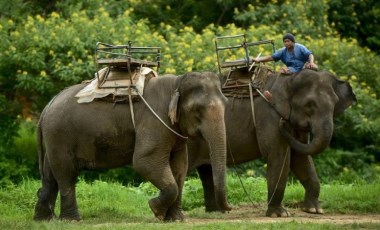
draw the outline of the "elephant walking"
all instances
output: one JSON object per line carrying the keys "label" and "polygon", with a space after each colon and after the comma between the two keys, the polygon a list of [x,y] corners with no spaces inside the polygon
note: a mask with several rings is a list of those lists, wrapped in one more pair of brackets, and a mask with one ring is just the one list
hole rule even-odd
{"label": "elephant walking", "polygon": [[[115,104],[99,100],[85,104],[78,104],[74,96],[87,85],[81,84],[66,88],[52,100],[45,108],[41,115],[38,126],[39,160],[42,185],[38,192],[38,200],[35,206],[34,220],[48,220],[55,216],[54,210],[57,196],[59,191],[61,202],[60,218],[74,220],[81,219],[77,206],[75,186],[77,177],[82,170],[103,169],[108,169],[132,164],[133,168],[142,176],[156,186],[160,191],[159,195],[149,201],[149,206],[157,218],[167,221],[178,220],[183,220],[184,216],[181,210],[181,196],[188,164],[186,141],[165,127],[155,116],[141,100],[133,104],[135,119],[135,128],[133,124],[129,107],[125,104]],[[203,137],[209,144],[214,174],[216,203],[223,210],[231,210],[227,201],[225,188],[226,146],[224,115],[226,99],[222,93],[218,76],[210,72],[193,72],[180,76],[168,75],[152,78],[145,87],[143,94],[145,99],[157,114],[169,126],[171,117],[173,123],[170,127],[178,133],[189,138]],[[168,110],[171,114],[169,119]]]}
{"label": "elephant walking", "polygon": [[[249,161],[263,157],[267,162],[268,207],[266,215],[272,217],[289,216],[288,212],[282,207],[282,202],[289,172],[292,171],[302,184],[305,190],[305,196],[303,206],[304,211],[312,213],[324,213],[319,203],[320,184],[311,155],[320,153],[329,145],[333,132],[333,117],[339,115],[353,103],[356,99],[351,87],[348,82],[338,80],[332,73],[324,71],[318,72],[310,70],[304,70],[292,76],[275,73],[270,74],[262,90],[269,90],[269,103],[261,97],[254,98],[253,103],[255,116],[253,117],[250,99],[230,99],[226,106],[226,113],[225,118],[227,134],[227,163],[231,165]],[[189,155],[189,172],[197,168],[204,190],[206,211],[215,211],[219,210],[213,195],[213,181],[209,161],[207,145],[203,140],[197,139],[188,143]],[[250,75],[246,70],[234,74],[243,75]],[[310,135],[311,141],[307,142]],[[233,160],[230,158],[233,153]]]}

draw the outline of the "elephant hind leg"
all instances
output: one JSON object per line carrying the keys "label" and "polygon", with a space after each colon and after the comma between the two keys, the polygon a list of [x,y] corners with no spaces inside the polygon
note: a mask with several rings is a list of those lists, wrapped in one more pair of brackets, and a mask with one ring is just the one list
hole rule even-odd
{"label": "elephant hind leg", "polygon": [[51,184],[52,185],[44,185],[37,191],[38,200],[35,206],[35,213],[33,219],[37,221],[44,220],[49,220],[55,217],[55,213],[54,211],[55,207],[55,203],[58,191],[56,184],[55,185]]}
{"label": "elephant hind leg", "polygon": [[75,167],[76,165],[74,161],[70,159],[68,154],[63,154],[69,152],[61,148],[61,151],[57,151],[57,155],[64,156],[59,160],[66,163],[55,162],[54,167],[53,173],[57,181],[58,186],[60,195],[60,213],[59,218],[69,220],[81,220],[80,213],[79,215],[77,204],[76,195],[76,191],[75,187],[78,175],[79,175],[79,170]]}
{"label": "elephant hind leg", "polygon": [[204,197],[205,207],[206,212],[211,212],[218,211],[223,212],[223,211],[218,205],[215,198],[214,185],[212,173],[212,169],[211,165],[201,165],[201,166],[197,168],[197,171],[201,180],[203,188],[204,193]]}
{"label": "elephant hind leg", "polygon": [[47,160],[48,159],[45,159],[45,163],[43,167],[43,174],[45,174],[41,176],[42,182],[42,187],[38,190],[37,194],[38,200],[35,206],[35,213],[33,219],[37,221],[44,220],[49,220],[55,217],[55,211],[54,213],[56,198],[57,198],[58,190],[58,186],[56,181],[51,172],[49,164]]}
{"label": "elephant hind leg", "polygon": [[65,185],[63,189],[60,189],[61,207],[61,212],[59,218],[62,219],[73,220],[77,220],[77,221],[81,220],[81,217],[78,210],[76,198],[75,182],[73,182],[66,186]]}

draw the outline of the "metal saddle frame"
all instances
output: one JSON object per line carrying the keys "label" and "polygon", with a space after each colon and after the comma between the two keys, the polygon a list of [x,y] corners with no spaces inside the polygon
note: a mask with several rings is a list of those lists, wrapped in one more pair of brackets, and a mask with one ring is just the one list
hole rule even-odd
{"label": "metal saddle frame", "polygon": [[[132,42],[130,40],[127,45],[113,45],[100,42],[96,44],[95,54],[96,60],[96,76],[98,80],[98,88],[127,88],[134,87],[135,82],[132,81],[133,74],[136,74],[141,67],[156,68],[156,72],[158,72],[160,67],[160,47],[140,47],[132,46]],[[130,85],[104,86],[104,82],[112,80],[108,78],[110,73],[114,68],[119,70],[129,72],[128,77],[130,81]],[[105,76],[100,79],[99,70],[105,66],[108,67],[106,71]],[[151,60],[144,60],[149,58]],[[140,59],[143,57],[145,59]]]}
{"label": "metal saddle frame", "polygon": [[[272,51],[275,52],[275,46],[273,40],[264,40],[253,42],[247,42],[246,35],[244,34],[240,34],[238,35],[226,36],[222,36],[216,37],[215,42],[215,49],[217,58],[219,73],[222,74],[222,68],[228,68],[230,69],[228,73],[227,78],[225,82],[222,87],[224,90],[230,88],[235,88],[249,85],[252,79],[254,79],[256,72],[251,70],[255,63],[251,63],[252,59],[250,58],[249,49],[255,46],[264,45],[272,45]],[[241,59],[229,61],[222,60],[220,52],[231,50],[237,50],[240,49],[244,49],[245,56]],[[230,82],[236,80],[231,77],[238,71],[242,72],[253,73],[251,78],[247,83],[246,79],[242,79],[241,78],[242,82],[246,82],[246,84],[231,85]],[[233,39],[237,40],[241,40],[241,44],[233,45],[221,46],[220,44],[223,40],[227,40],[234,41]],[[273,69],[275,69],[275,62],[273,62]]]}

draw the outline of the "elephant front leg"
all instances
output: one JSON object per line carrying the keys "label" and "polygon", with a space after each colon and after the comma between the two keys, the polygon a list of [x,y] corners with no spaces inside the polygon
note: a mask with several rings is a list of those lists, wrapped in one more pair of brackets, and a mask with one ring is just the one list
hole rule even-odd
{"label": "elephant front leg", "polygon": [[[168,204],[172,205],[176,200],[176,198],[178,195],[178,188],[176,184],[171,184],[166,187],[162,189],[160,189],[160,193],[158,197],[153,198],[148,202],[149,206],[157,219],[166,221],[170,220],[166,217],[169,208]],[[174,213],[171,214],[174,215]]]}
{"label": "elephant front leg", "polygon": [[188,166],[188,161],[186,145],[181,145],[180,147],[172,151],[170,159],[170,164],[171,170],[176,181],[178,188],[178,194],[177,198],[173,204],[168,208],[166,215],[164,219],[166,221],[184,221],[185,217],[182,211],[182,193]]}
{"label": "elephant front leg", "polygon": [[159,148],[151,148],[151,150],[147,149],[148,145],[141,145],[138,144],[134,145],[140,147],[135,147],[135,152],[133,160],[133,168],[143,177],[150,182],[160,190],[160,195],[148,201],[149,206],[157,219],[164,220],[169,207],[177,200],[179,192],[177,183],[174,177],[170,167],[169,162],[170,154],[169,156],[170,149],[163,150]]}
{"label": "elephant front leg", "polygon": [[286,155],[284,150],[283,154],[275,156],[268,157],[267,181],[268,189],[268,208],[265,216],[272,217],[289,217],[290,213],[282,206],[283,197],[285,192],[286,184],[289,172],[289,167],[290,151]]}
{"label": "elephant front leg", "polygon": [[314,166],[313,160],[311,156],[307,156],[295,153],[292,153],[291,162],[290,166],[292,171],[298,179],[299,179],[305,190],[305,196],[302,209],[303,211],[314,214],[323,214],[324,212],[319,203],[320,184],[317,173]]}

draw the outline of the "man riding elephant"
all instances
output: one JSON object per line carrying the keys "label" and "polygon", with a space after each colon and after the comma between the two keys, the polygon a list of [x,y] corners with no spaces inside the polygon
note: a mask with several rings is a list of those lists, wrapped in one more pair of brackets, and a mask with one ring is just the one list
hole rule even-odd
{"label": "man riding elephant", "polygon": [[259,62],[276,61],[280,60],[287,66],[280,69],[280,72],[284,74],[292,74],[298,72],[304,68],[318,70],[318,66],[314,62],[314,56],[310,50],[303,45],[295,42],[295,38],[293,34],[288,33],[283,36],[283,42],[285,47],[282,48],[270,56],[261,57],[253,58],[252,61],[257,63]]}

